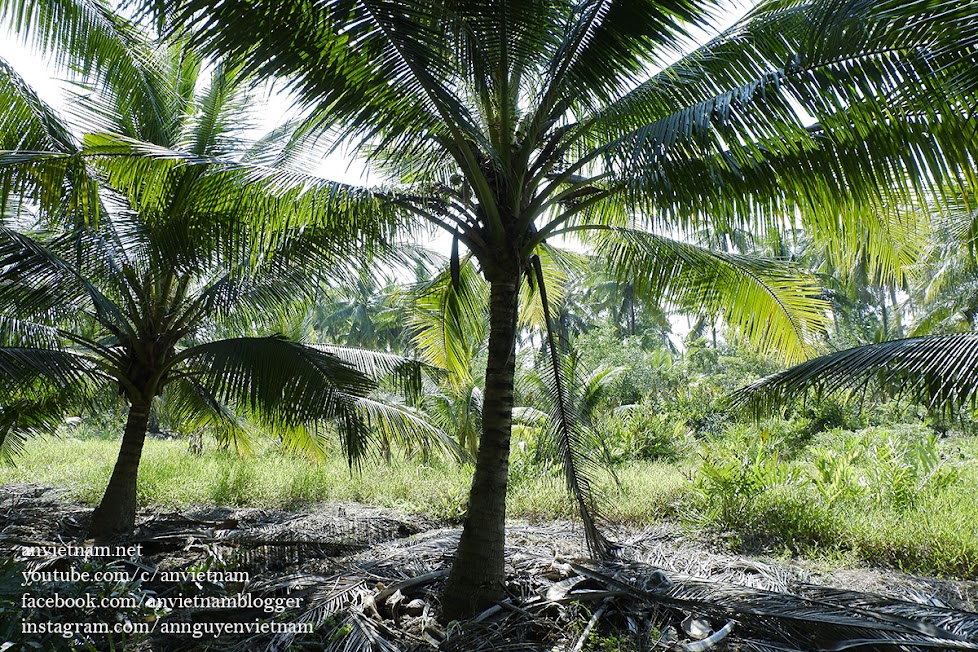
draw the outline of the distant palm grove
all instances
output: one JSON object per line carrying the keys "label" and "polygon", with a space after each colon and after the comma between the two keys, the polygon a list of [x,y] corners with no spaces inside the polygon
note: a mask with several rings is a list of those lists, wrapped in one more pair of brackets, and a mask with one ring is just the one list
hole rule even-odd
{"label": "distant palm grove", "polygon": [[[180,459],[239,451],[241,469],[266,452],[315,478],[303,457],[337,472],[314,486],[354,485],[358,474],[401,465],[458,479],[447,496],[415,492],[407,506],[463,524],[440,602],[444,622],[476,615],[506,597],[506,515],[580,518],[590,555],[604,559],[616,549],[605,525],[673,518],[753,544],[813,555],[829,549],[925,572],[978,577],[978,532],[946,525],[975,520],[975,399],[978,386],[978,3],[961,0],[761,0],[757,2],[609,0],[359,0],[0,0],[0,22],[22,42],[50,58],[64,82],[61,100],[40,95],[17,62],[0,59],[0,456],[29,468],[54,434],[103,448],[105,432],[122,439],[96,493],[87,535],[99,541],[131,536],[140,506],[168,502],[141,489],[164,465],[155,446]],[[361,186],[320,176],[327,153],[354,155],[369,173]],[[281,124],[267,125],[262,109],[269,99],[291,106]],[[566,492],[548,495],[540,483],[555,477]],[[8,465],[0,480],[24,479]]]}

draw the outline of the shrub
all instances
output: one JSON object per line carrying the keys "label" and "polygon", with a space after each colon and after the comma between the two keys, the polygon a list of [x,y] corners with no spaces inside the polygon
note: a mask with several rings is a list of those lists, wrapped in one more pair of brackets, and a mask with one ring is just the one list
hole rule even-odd
{"label": "shrub", "polygon": [[692,446],[686,419],[674,412],[660,412],[647,403],[621,408],[605,416],[598,425],[597,431],[599,448],[605,460],[611,463],[619,464],[631,459],[646,460],[676,461],[689,454]]}

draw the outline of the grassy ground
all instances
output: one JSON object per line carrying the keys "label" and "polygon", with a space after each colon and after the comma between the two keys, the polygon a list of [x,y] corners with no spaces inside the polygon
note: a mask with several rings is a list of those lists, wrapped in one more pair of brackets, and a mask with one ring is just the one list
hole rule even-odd
{"label": "grassy ground", "polygon": [[[615,523],[642,526],[670,518],[686,524],[693,530],[723,537],[724,542],[743,551],[806,556],[844,563],[867,562],[924,574],[962,578],[978,577],[978,440],[961,437],[938,441],[926,428],[917,426],[826,432],[799,446],[752,432],[707,443],[681,462],[628,461],[616,467],[617,485],[606,476],[598,482],[605,499],[605,518]],[[162,510],[214,505],[295,508],[322,501],[357,501],[459,522],[465,506],[472,467],[441,459],[371,460],[352,472],[339,454],[320,464],[267,448],[248,457],[213,449],[192,455],[185,442],[148,439],[139,475],[139,505]],[[70,499],[93,505],[100,499],[119,448],[117,440],[65,438],[34,439],[16,466],[0,465],[0,483],[28,482],[67,488]],[[569,518],[575,514],[558,471],[545,471],[514,456],[508,506],[510,517],[534,519]]]}
{"label": "grassy ground", "polygon": [[[339,455],[318,463],[269,448],[247,457],[229,451],[207,450],[198,455],[190,453],[184,441],[147,439],[139,472],[138,499],[140,506],[161,509],[185,509],[195,506],[243,506],[291,508],[322,501],[354,501],[417,513],[427,513],[456,523],[464,513],[472,467],[438,459],[379,460],[365,461],[359,470],[351,469]],[[97,504],[106,485],[118,451],[118,442],[104,439],[46,438],[31,441],[26,455],[17,460],[16,466],[0,465],[0,483],[33,483],[67,488],[70,499],[91,505]],[[607,477],[601,482],[608,499],[608,516],[617,522],[648,523],[668,515],[689,484],[677,466],[648,462],[632,462],[617,470],[620,487]],[[508,502],[511,517],[542,519],[571,517],[574,513],[559,473],[515,474]]]}

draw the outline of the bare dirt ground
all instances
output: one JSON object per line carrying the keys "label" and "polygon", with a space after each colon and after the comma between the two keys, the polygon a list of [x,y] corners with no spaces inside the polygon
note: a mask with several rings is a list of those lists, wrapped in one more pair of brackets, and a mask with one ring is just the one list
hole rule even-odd
{"label": "bare dirt ground", "polygon": [[[199,638],[155,635],[131,638],[128,649],[153,650],[238,649],[435,650],[627,650],[676,649],[692,652],[714,648],[734,650],[978,649],[978,582],[917,577],[889,569],[863,568],[831,569],[818,562],[739,556],[697,539],[668,522],[645,530],[621,529],[610,534],[622,546],[618,559],[598,564],[586,559],[580,528],[570,522],[511,522],[508,531],[510,575],[507,600],[470,622],[446,624],[438,622],[438,590],[446,574],[459,531],[431,518],[354,504],[325,504],[298,511],[212,508],[181,513],[141,512],[132,542],[142,546],[142,557],[128,562],[132,568],[161,570],[230,569],[248,572],[248,582],[206,582],[179,586],[147,582],[137,589],[158,597],[172,594],[290,596],[302,603],[282,617],[317,624],[316,634],[218,637],[204,645]],[[0,553],[16,559],[25,546],[81,544],[91,509],[65,503],[56,489],[27,485],[0,486]],[[204,623],[232,616],[204,607],[155,615],[169,622]],[[232,617],[246,623],[268,615],[246,608]]]}

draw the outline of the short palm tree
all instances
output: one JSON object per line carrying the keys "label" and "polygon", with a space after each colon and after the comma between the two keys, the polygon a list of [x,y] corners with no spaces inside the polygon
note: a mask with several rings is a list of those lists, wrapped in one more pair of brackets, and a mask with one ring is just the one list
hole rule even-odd
{"label": "short palm tree", "polygon": [[[328,182],[296,181],[287,166],[287,148],[297,146],[284,129],[249,147],[240,135],[248,93],[219,61],[207,73],[200,58],[181,46],[158,50],[136,39],[146,92],[137,99],[108,87],[96,95],[76,96],[76,118],[107,131],[89,134],[78,145],[68,129],[7,66],[0,68],[0,92],[5,110],[24,120],[3,124],[0,164],[4,212],[23,228],[0,227],[0,446],[10,448],[31,432],[48,431],[67,415],[86,407],[105,386],[114,387],[129,405],[120,453],[104,495],[93,516],[90,533],[99,538],[131,533],[134,524],[137,472],[153,402],[165,392],[169,409],[238,441],[255,428],[272,427],[287,447],[321,452],[331,423],[352,459],[362,454],[373,431],[420,437],[435,433],[411,409],[370,398],[382,378],[398,379],[401,389],[419,388],[421,365],[394,355],[299,343],[261,330],[285,310],[300,310],[325,276],[340,273],[335,237],[340,237],[345,252],[351,237],[359,238],[369,253],[369,236],[327,221],[335,202],[369,204],[373,199]],[[220,337],[229,330],[253,336]]]}
{"label": "short palm tree", "polygon": [[[397,184],[387,198],[421,222],[441,227],[474,256],[490,287],[490,330],[480,445],[465,525],[445,594],[445,615],[449,618],[481,609],[504,595],[505,502],[511,428],[519,286],[545,240],[574,233],[634,282],[635,292],[685,299],[720,314],[754,341],[800,356],[825,317],[815,286],[778,262],[758,263],[670,239],[706,226],[721,229],[800,220],[824,237],[868,239],[878,251],[888,246],[874,212],[863,210],[891,193],[909,199],[922,185],[952,178],[969,155],[975,131],[961,128],[966,111],[949,95],[974,91],[975,4],[961,0],[927,3],[797,0],[765,0],[700,47],[693,43],[723,18],[723,5],[699,0],[586,0],[582,2],[507,0],[429,2],[418,0],[300,0],[284,3],[243,0],[142,0],[164,27],[177,25],[210,53],[232,56],[251,74],[287,78],[297,99],[308,107],[312,125],[357,149],[375,170]],[[79,13],[54,22],[30,7],[65,2],[10,1],[46,39],[84,34],[88,26]]]}

